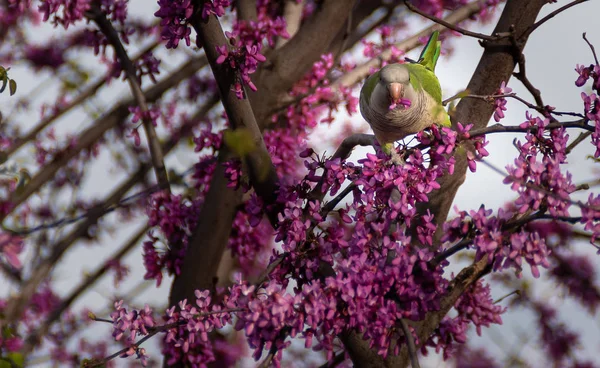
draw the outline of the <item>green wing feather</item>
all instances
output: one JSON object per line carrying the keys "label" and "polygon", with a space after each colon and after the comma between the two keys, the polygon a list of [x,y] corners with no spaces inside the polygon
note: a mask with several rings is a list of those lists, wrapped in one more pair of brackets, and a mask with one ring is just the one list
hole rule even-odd
{"label": "green wing feather", "polygon": [[434,31],[431,35],[422,52],[417,62],[433,72],[440,54],[441,48],[441,43],[442,42],[438,41],[439,33],[438,31]]}
{"label": "green wing feather", "polygon": [[404,64],[408,69],[411,74],[411,79],[410,81],[413,87],[417,90],[421,90],[423,89],[434,98],[435,101],[441,104],[442,102],[442,96],[441,87],[438,79],[436,75],[430,70],[424,66],[420,64],[414,64],[408,63]]}
{"label": "green wing feather", "polygon": [[366,100],[366,101],[370,101],[371,95],[380,79],[379,74],[381,73],[378,71],[369,77],[367,79],[361,90],[361,93],[363,93]]}

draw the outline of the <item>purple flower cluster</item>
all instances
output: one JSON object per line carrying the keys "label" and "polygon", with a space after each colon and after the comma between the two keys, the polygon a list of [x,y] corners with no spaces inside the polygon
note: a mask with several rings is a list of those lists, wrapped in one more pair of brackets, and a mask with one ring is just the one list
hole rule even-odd
{"label": "purple flower cluster", "polygon": [[225,64],[239,73],[239,79],[232,88],[240,99],[246,98],[242,87],[244,84],[254,91],[256,91],[256,87],[250,78],[250,74],[254,73],[257,69],[259,62],[263,62],[267,59],[260,53],[265,41],[271,47],[275,47],[275,41],[278,37],[289,38],[284,19],[280,17],[273,19],[263,13],[259,13],[259,17],[257,21],[238,21],[231,32],[224,32],[229,40],[229,45],[225,45],[215,46],[220,55],[216,60],[218,64]]}
{"label": "purple flower cluster", "polygon": [[180,195],[174,195],[163,192],[153,194],[147,208],[147,213],[149,220],[149,226],[158,226],[163,237],[162,241],[172,246],[167,249],[161,249],[156,246],[162,240],[149,232],[150,240],[145,242],[143,248],[144,252],[143,256],[146,269],[145,279],[156,279],[159,286],[162,280],[162,271],[165,267],[169,273],[175,275],[179,274],[187,244],[189,232],[196,226],[197,216],[201,203],[201,198],[191,202]]}
{"label": "purple flower cluster", "polygon": [[[494,98],[494,105],[495,109],[493,117],[496,122],[498,122],[505,117],[504,113],[507,109],[506,106],[507,102],[506,98],[502,97]],[[512,89],[506,86],[506,82],[503,81],[500,87],[495,94],[500,95],[505,95],[512,92]]]}
{"label": "purple flower cluster", "polygon": [[0,254],[10,266],[16,269],[21,269],[22,265],[19,256],[22,251],[24,247],[23,242],[23,238],[19,236],[6,233],[0,232]]}
{"label": "purple flower cluster", "polygon": [[600,302],[600,291],[593,281],[596,280],[597,274],[593,264],[589,257],[575,254],[569,254],[566,252],[556,253],[552,254],[556,264],[552,268],[550,273],[559,285],[563,285],[567,289],[570,296],[576,299],[592,313],[595,313]]}
{"label": "purple flower cluster", "polygon": [[272,235],[272,229],[267,220],[262,218],[263,214],[262,205],[254,192],[248,201],[244,202],[244,208],[238,211],[233,223],[228,246],[239,265],[240,270],[247,276],[257,276],[267,265],[269,258],[267,252],[270,252],[268,245],[271,245]]}
{"label": "purple flower cluster", "polygon": [[51,19],[54,25],[62,25],[65,29],[79,21],[85,18],[85,12],[91,8],[91,0],[45,0],[39,6],[39,10],[43,15],[43,20],[47,21]]}
{"label": "purple flower cluster", "polygon": [[535,231],[520,229],[512,229],[509,224],[516,214],[508,210],[499,209],[497,216],[492,216],[492,211],[481,206],[478,211],[461,211],[458,216],[444,225],[444,234],[442,241],[454,242],[465,239],[472,239],[472,243],[476,250],[476,259],[486,257],[493,262],[493,270],[500,270],[513,267],[519,274],[522,270],[523,260],[529,264],[534,277],[539,277],[539,266],[547,268],[549,264],[548,257],[550,252],[543,237]]}
{"label": "purple flower cluster", "polygon": [[110,314],[113,324],[113,330],[112,335],[116,341],[122,341],[130,347],[119,357],[126,358],[135,354],[143,366],[146,366],[147,357],[145,349],[141,348],[136,345],[136,336],[143,336],[148,335],[148,331],[155,327],[156,323],[151,309],[147,304],[144,309],[127,311],[123,304],[123,299],[114,303],[115,310]]}
{"label": "purple flower cluster", "polygon": [[456,128],[459,140],[469,140],[473,145],[473,151],[469,149],[467,152],[467,160],[469,169],[472,173],[476,171],[476,162],[488,156],[489,152],[485,148],[489,142],[487,140],[484,136],[475,137],[471,137],[469,132],[472,128],[473,124],[462,125],[459,121]]}
{"label": "purple flower cluster", "polygon": [[231,6],[232,0],[210,0],[204,2],[203,6],[202,15],[204,19],[208,18],[209,16],[213,14],[218,17],[222,17],[225,13],[225,9]]}
{"label": "purple flower cluster", "polygon": [[481,326],[489,327],[492,324],[502,324],[502,320],[501,315],[507,310],[501,306],[494,304],[491,294],[490,285],[482,283],[482,280],[478,280],[471,288],[461,295],[457,302],[455,307],[460,317],[470,321],[476,328],[477,335],[481,336]]}
{"label": "purple flower cluster", "polygon": [[[471,323],[476,327],[477,334],[481,336],[481,326],[489,327],[492,324],[502,324],[501,314],[503,314],[507,309],[494,304],[491,294],[489,285],[484,284],[480,279],[458,299],[454,307],[458,314],[456,317],[444,317],[439,326],[428,340],[426,346],[434,347],[437,354],[443,350],[443,357],[445,360],[453,356],[457,347],[455,343],[464,344],[467,340],[467,329]],[[426,353],[425,346],[421,352]]]}
{"label": "purple flower cluster", "polygon": [[159,10],[154,13],[156,17],[161,18],[160,26],[162,27],[161,34],[162,39],[167,41],[166,46],[168,48],[177,48],[180,40],[184,39],[188,47],[191,43],[190,38],[191,31],[189,21],[193,13],[194,8],[191,0],[158,0]]}
{"label": "purple flower cluster", "polygon": [[212,344],[208,337],[210,332],[232,322],[231,314],[220,305],[213,304],[209,291],[195,291],[196,299],[194,305],[190,304],[185,300],[167,310],[163,319],[166,326],[173,326],[168,329],[164,339],[165,344],[163,350],[168,365],[170,366],[177,362],[184,362],[195,368],[202,367],[215,360]]}
{"label": "purple flower cluster", "polygon": [[[527,121],[521,124],[521,128],[534,128],[525,135],[525,142],[517,141],[516,145],[520,155],[514,161],[514,165],[506,166],[509,174],[504,181],[507,184],[511,184],[511,188],[519,193],[519,198],[514,202],[521,214],[529,210],[538,210],[545,207],[554,216],[568,216],[568,209],[570,205],[570,194],[575,191],[576,187],[572,182],[571,173],[561,171],[561,165],[566,163],[566,150],[569,136],[564,128],[553,129],[549,130],[545,129],[549,123],[549,119],[542,119],[538,117],[533,117],[527,112]],[[540,161],[538,156],[542,156]]]}

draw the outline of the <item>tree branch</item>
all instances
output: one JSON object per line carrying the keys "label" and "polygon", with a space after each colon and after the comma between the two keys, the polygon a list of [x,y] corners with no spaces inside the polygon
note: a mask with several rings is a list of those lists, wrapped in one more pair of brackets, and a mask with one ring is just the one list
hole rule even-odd
{"label": "tree branch", "polygon": [[405,320],[404,319],[400,319],[399,323],[404,334],[407,342],[407,347],[409,354],[412,368],[421,368],[419,363],[417,354],[418,354],[412,334]]}
{"label": "tree branch", "polygon": [[116,30],[101,9],[98,1],[95,1],[87,13],[88,17],[95,21],[101,31],[107,38],[112,45],[116,56],[124,72],[129,83],[132,94],[137,105],[140,109],[142,113],[142,120],[147,139],[152,162],[158,183],[161,189],[166,190],[170,193],[170,186],[166,169],[164,162],[164,158],[156,132],[154,128],[152,119],[148,115],[149,110],[147,102],[136,75],[136,70],[123,45]]}
{"label": "tree branch", "polygon": [[276,49],[280,48],[286,44],[289,40],[295,36],[299,29],[301,25],[303,8],[305,4],[305,0],[302,0],[299,2],[295,0],[285,0],[283,16],[286,21],[286,28],[287,32],[291,37],[287,39],[279,37],[276,43]]}
{"label": "tree branch", "polygon": [[237,11],[238,20],[247,21],[257,21],[257,7],[256,0],[236,0],[235,6]]}
{"label": "tree branch", "polygon": [[[186,298],[193,299],[195,289],[207,289],[211,287],[226,246],[237,206],[241,201],[241,191],[228,188],[223,165],[218,164],[212,178],[209,191],[199,217],[199,222],[189,241],[181,272],[175,279],[172,286],[169,305],[174,305]],[[229,44],[222,30],[218,18],[213,15],[203,20],[200,10],[204,1],[195,1],[196,10],[191,22],[197,33],[199,42],[203,45],[208,60],[218,85],[223,105],[232,129],[243,128],[248,130],[256,147],[255,151],[244,158],[248,165],[251,184],[257,194],[267,206],[275,204],[278,183],[276,174],[248,99],[238,99],[232,88],[236,77],[235,72],[226,65],[217,63],[218,53],[215,46]],[[226,146],[219,151],[219,162],[226,160],[230,155]],[[276,208],[266,209],[272,224],[276,223]],[[259,174],[267,172],[266,176]]]}
{"label": "tree branch", "polygon": [[312,67],[315,61],[328,51],[335,38],[344,26],[349,15],[348,9],[352,8],[356,0],[323,1],[309,19],[304,22],[294,37],[293,37],[280,48],[273,51],[266,61],[252,77],[259,92],[250,92],[249,94],[256,119],[261,130],[270,123],[270,115],[279,109],[288,92],[296,82],[302,78]]}
{"label": "tree branch", "polygon": [[589,0],[576,0],[572,2],[563,6],[547,15],[539,21],[535,23],[526,30],[523,37],[527,37],[532,33],[539,27],[546,22],[562,12],[574,6],[587,1]]}
{"label": "tree branch", "polygon": [[[484,44],[485,50],[475,71],[466,89],[475,95],[493,95],[502,81],[508,81],[515,66],[515,62],[512,45],[508,39],[503,38]],[[452,281],[449,291],[442,301],[440,311],[428,313],[423,321],[418,322],[415,327],[420,345],[424,344],[456,301],[460,295],[480,277],[487,272],[487,259],[483,259],[460,272],[458,276]],[[424,214],[428,209],[434,216],[434,220],[438,227],[436,234],[436,239],[440,238],[442,228],[441,224],[446,220],[450,207],[458,189],[465,179],[467,167],[466,153],[460,153],[455,156],[456,160],[454,174],[442,177],[439,182],[442,188],[430,194],[428,203],[418,206],[418,214]],[[546,0],[532,0],[525,2],[514,0],[508,0],[496,27],[492,34],[503,34],[510,31],[516,34],[521,34],[534,23],[542,7],[546,4]],[[493,114],[494,106],[484,101],[476,99],[462,99],[457,106],[453,118],[454,126],[458,122],[473,123],[476,130],[485,127]],[[406,366],[409,359],[408,350],[403,346],[399,358],[399,366]],[[519,39],[521,49],[526,44],[526,37]]]}

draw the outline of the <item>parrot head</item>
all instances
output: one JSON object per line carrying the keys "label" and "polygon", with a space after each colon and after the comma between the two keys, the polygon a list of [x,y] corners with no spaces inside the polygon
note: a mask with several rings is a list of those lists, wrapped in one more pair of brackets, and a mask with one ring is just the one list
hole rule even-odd
{"label": "parrot head", "polygon": [[385,66],[379,71],[376,85],[375,85],[370,98],[371,106],[374,110],[383,115],[387,114],[392,106],[393,109],[407,109],[410,104],[400,103],[402,101],[415,101],[418,95],[411,83],[411,76],[410,72],[406,66],[402,64],[390,64]]}

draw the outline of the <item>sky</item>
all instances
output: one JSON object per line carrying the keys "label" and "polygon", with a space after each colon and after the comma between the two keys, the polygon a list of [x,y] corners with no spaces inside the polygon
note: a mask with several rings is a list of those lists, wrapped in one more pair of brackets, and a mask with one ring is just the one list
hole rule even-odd
{"label": "sky", "polygon": [[[589,64],[593,62],[591,51],[580,35],[586,31],[588,38],[600,50],[600,30],[597,26],[597,16],[600,12],[600,1],[590,1],[572,8],[549,21],[532,34],[525,49],[529,77],[533,84],[541,90],[545,102],[563,111],[579,111],[581,107],[580,91],[586,91],[573,85],[577,75],[574,70],[576,64]],[[522,357],[533,362],[543,361],[544,357],[535,347],[534,341],[526,342],[529,336],[535,336],[530,330],[534,325],[530,314],[519,311],[509,311],[504,317],[504,324],[483,330],[483,336],[474,340],[500,358],[518,348]],[[79,245],[67,254],[64,261],[54,273],[60,293],[65,295],[76,285],[75,281],[101,264],[129,235],[138,231],[132,227],[103,236],[100,246]],[[483,203],[489,208],[498,209],[515,196],[508,187],[502,183],[503,177],[480,163],[475,174],[468,173],[466,181],[457,194],[454,204],[461,210],[477,208]],[[452,40],[453,53],[450,57],[442,55],[435,70],[442,84],[444,97],[449,97],[465,88],[483,50],[474,38],[463,37]],[[117,85],[103,91],[88,107],[88,111],[76,111],[67,115],[57,128],[57,132],[80,130],[90,124],[89,110],[101,111],[113,101],[130,95],[124,83],[119,89]],[[105,311],[109,301],[119,295],[131,296],[131,291],[140,287],[139,279],[126,281],[119,290],[115,289],[110,276],[101,282],[89,293],[76,303],[76,309],[84,305],[91,306],[95,312]],[[600,322],[597,315],[593,316],[583,312],[575,314],[562,314],[563,319],[573,328],[583,333],[581,354],[593,358],[600,346]],[[98,167],[85,183],[85,191],[91,195],[105,193],[107,188],[116,185],[120,177],[111,163],[112,157],[106,153],[95,163]],[[513,139],[520,135],[496,134],[488,137],[489,164],[502,169],[511,162],[516,152],[512,144]],[[590,144],[583,143],[570,156],[567,170],[573,174],[575,183],[587,182],[598,177],[598,172],[585,157],[592,152]],[[11,77],[18,81],[18,97],[31,95],[40,81],[51,75],[33,75],[17,65],[11,69]],[[166,278],[159,289],[153,287],[153,282],[146,282],[144,291],[132,300],[139,305],[147,301],[159,304],[166,302],[171,279]],[[536,283],[536,294],[544,297],[554,305],[564,305],[566,311],[574,308],[574,304],[556,291],[551,284]],[[510,99],[503,124],[515,125],[524,121],[525,110],[521,104]],[[187,168],[194,160],[187,150],[178,150],[167,159],[167,167]],[[141,249],[136,249],[126,259],[133,275],[143,275],[144,271],[141,259]],[[153,10],[148,10],[148,0],[133,0],[129,7],[137,14],[152,14],[157,3],[151,2]],[[507,85],[528,101],[533,99],[514,77]],[[448,366],[435,357],[422,360],[422,367],[443,367]],[[167,70],[173,70],[181,62],[180,58],[165,57],[162,61]],[[577,251],[598,259],[592,247],[584,243],[578,244]],[[496,20],[485,26],[470,26],[470,30],[490,34]],[[11,106],[14,100],[2,93],[0,103],[6,117],[5,106]],[[560,1],[544,8],[540,17],[567,3]],[[26,166],[31,150],[25,148],[20,156],[21,164]],[[416,30],[429,26],[429,21],[411,21]],[[23,116],[25,126],[38,120],[36,114]],[[495,289],[493,294],[496,299],[512,291]],[[358,115],[352,122],[355,126],[367,127]],[[356,150],[351,159],[363,157],[366,150]],[[11,290],[0,284],[0,293],[5,295]],[[89,57],[90,68],[94,68],[95,58]],[[340,115],[336,121],[343,121],[346,117]],[[527,269],[524,277],[531,277]],[[335,134],[335,127],[328,133]],[[313,135],[321,136],[322,130]],[[453,271],[458,272],[461,268],[455,267]],[[37,100],[43,100],[43,93]],[[573,131],[572,138],[578,134]]]}

